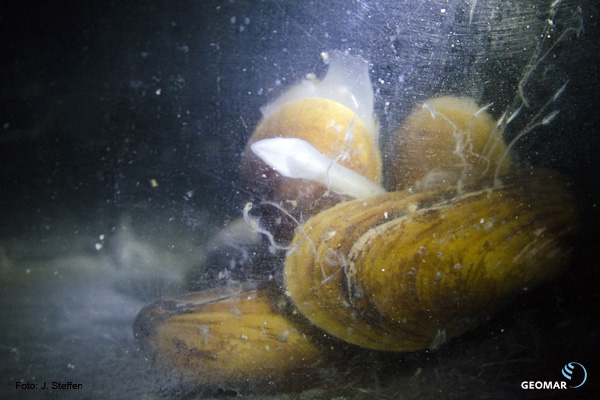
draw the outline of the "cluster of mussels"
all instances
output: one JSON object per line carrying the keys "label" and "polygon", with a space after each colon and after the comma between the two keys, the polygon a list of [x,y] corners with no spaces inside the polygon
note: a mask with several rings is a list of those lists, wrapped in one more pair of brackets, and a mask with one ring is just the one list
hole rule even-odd
{"label": "cluster of mussels", "polygon": [[248,282],[214,288],[174,298],[161,298],[141,311],[134,325],[135,337],[161,362],[203,385],[258,390],[292,390],[339,380],[352,368],[352,354],[368,350],[405,351],[433,348],[477,325],[501,305],[525,289],[535,287],[557,276],[566,266],[577,236],[576,215],[568,184],[552,171],[541,169],[520,170],[511,162],[500,124],[470,98],[448,97],[431,98],[415,108],[399,127],[393,141],[393,159],[386,168],[387,191],[381,186],[383,171],[373,110],[373,93],[366,61],[338,52],[330,55],[328,75],[321,81],[311,76],[262,109],[264,115],[246,146],[241,169],[244,182],[280,215],[266,226],[250,215],[250,202],[244,212],[249,228],[269,236],[274,248],[286,247],[283,278],[265,284]]}

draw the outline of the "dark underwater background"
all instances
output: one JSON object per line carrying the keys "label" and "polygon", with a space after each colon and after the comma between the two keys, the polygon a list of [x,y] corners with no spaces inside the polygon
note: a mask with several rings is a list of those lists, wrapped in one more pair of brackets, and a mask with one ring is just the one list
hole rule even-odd
{"label": "dark underwater background", "polygon": [[[131,329],[136,313],[153,298],[183,293],[190,289],[189,277],[204,266],[207,245],[220,229],[240,216],[249,195],[237,176],[241,153],[260,116],[260,107],[312,71],[322,78],[327,69],[319,54],[324,51],[344,50],[370,61],[384,160],[390,157],[388,143],[396,127],[414,106],[429,97],[448,94],[474,97],[479,104],[493,103],[488,111],[497,119],[510,108],[521,85],[530,104],[504,134],[510,141],[566,83],[566,89],[541,116],[560,111],[552,121],[533,130],[514,147],[521,164],[555,168],[572,181],[580,218],[581,234],[572,265],[561,277],[514,300],[479,327],[435,350],[402,354],[373,363],[359,380],[342,387],[319,388],[303,393],[261,395],[259,390],[244,397],[305,399],[530,398],[595,398],[600,384],[598,300],[600,197],[600,154],[598,5],[593,1],[327,1],[122,1],[14,2],[0,11],[0,396],[4,398],[188,398],[212,398],[238,395],[234,388],[194,388],[152,364],[135,343]],[[588,380],[578,392],[525,391],[519,386],[523,380],[562,380],[561,368],[573,360],[587,367]],[[82,391],[35,392],[15,389],[15,382],[46,382],[82,383]]]}

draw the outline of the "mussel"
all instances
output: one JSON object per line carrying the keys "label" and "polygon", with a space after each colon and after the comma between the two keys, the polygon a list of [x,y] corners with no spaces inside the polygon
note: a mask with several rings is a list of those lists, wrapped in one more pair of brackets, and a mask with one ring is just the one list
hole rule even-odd
{"label": "mussel", "polygon": [[345,354],[344,363],[350,359],[347,344],[328,338],[290,310],[290,306],[281,292],[268,287],[258,287],[254,284],[242,283],[232,286],[215,288],[178,297],[162,298],[148,305],[138,314],[134,326],[135,337],[145,350],[155,355],[160,363],[177,371],[184,379],[201,385],[239,390],[255,390],[263,392],[279,390],[300,390],[329,381],[340,381],[352,376],[340,372],[341,354]]}
{"label": "mussel", "polygon": [[451,96],[443,96],[427,100],[413,109],[396,131],[393,142],[393,166],[389,169],[390,187],[395,190],[401,190],[411,188],[415,190],[431,190],[454,186],[459,188],[490,177],[508,174],[510,165],[509,158],[503,156],[507,151],[507,147],[502,137],[502,130],[487,111],[487,107],[481,107],[471,98]]}
{"label": "mussel", "polygon": [[[333,51],[328,57],[329,67],[326,77],[321,81],[312,75],[287,91],[276,100],[262,109],[263,115],[247,145],[242,159],[241,172],[246,188],[261,201],[269,201],[283,206],[296,219],[303,220],[343,200],[380,193],[385,189],[381,188],[382,170],[377,128],[373,116],[373,90],[370,82],[367,62],[357,57]],[[280,236],[287,233],[278,232]]]}
{"label": "mussel", "polygon": [[506,178],[506,184],[459,193],[455,190],[412,193],[400,191],[342,203],[313,217],[297,232],[286,260],[285,273],[287,293],[301,312],[316,325],[333,335],[354,344],[373,349],[403,351],[432,348],[478,324],[499,306],[520,292],[539,285],[557,276],[566,267],[577,233],[574,223],[576,217],[568,186],[563,180],[547,171],[535,170],[532,175]]}

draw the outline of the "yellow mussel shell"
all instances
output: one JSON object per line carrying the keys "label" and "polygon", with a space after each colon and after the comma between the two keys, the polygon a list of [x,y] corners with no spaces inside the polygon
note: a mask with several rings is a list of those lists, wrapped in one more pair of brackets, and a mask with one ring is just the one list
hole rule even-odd
{"label": "yellow mussel shell", "polygon": [[313,323],[329,333],[353,344],[374,349],[404,351],[430,348],[475,326],[495,309],[518,293],[541,284],[558,275],[566,266],[576,235],[576,218],[568,187],[562,180],[545,171],[535,171],[532,175],[513,180],[503,186],[469,191],[459,194],[455,190],[416,193],[394,192],[340,204],[309,219],[296,234],[286,261],[285,274],[287,293],[301,312]]}
{"label": "yellow mussel shell", "polygon": [[333,367],[339,356],[338,340],[327,341],[322,335],[315,336],[314,328],[307,324],[287,316],[281,301],[285,302],[285,297],[278,296],[270,289],[255,289],[252,284],[247,283],[237,286],[216,288],[179,297],[161,299],[145,307],[139,314],[134,325],[134,333],[137,340],[164,365],[169,366],[196,384],[211,387],[228,388],[238,390],[257,390],[261,392],[284,389],[289,391],[302,389],[306,386],[318,385],[326,380],[341,377]]}
{"label": "yellow mussel shell", "polygon": [[394,159],[389,176],[392,189],[397,190],[412,188],[418,190],[432,190],[452,186],[468,185],[481,179],[493,177],[496,172],[500,175],[505,175],[509,169],[509,159],[503,156],[508,149],[502,138],[502,132],[489,113],[483,108],[477,105],[473,99],[461,97],[445,96],[427,100],[413,110],[400,126],[395,135],[393,143]]}
{"label": "yellow mussel shell", "polygon": [[[382,177],[381,153],[379,149],[377,125],[373,117],[374,95],[370,79],[368,62],[359,57],[336,51],[323,55],[328,62],[328,72],[322,81],[313,74],[308,74],[305,79],[290,88],[269,104],[261,108],[263,115],[246,146],[241,163],[241,176],[247,190],[257,196],[259,201],[275,203],[284,208],[297,220],[304,220],[320,211],[351,197],[358,197],[355,190],[356,182],[346,186],[344,178],[354,182],[357,176],[379,190]],[[275,227],[276,236],[290,239],[293,225],[281,228]],[[332,171],[338,167],[344,170],[340,175]],[[293,143],[289,149],[282,143]]]}
{"label": "yellow mussel shell", "polygon": [[380,151],[371,131],[350,109],[339,103],[325,98],[310,97],[293,101],[282,106],[271,114],[262,119],[248,143],[243,157],[242,168],[242,176],[251,191],[262,194],[266,199],[283,204],[293,213],[296,209],[306,215],[311,215],[341,201],[340,197],[328,192],[326,185],[302,179],[284,177],[261,160],[250,150],[250,146],[258,140],[277,137],[286,138],[297,138],[306,141],[321,153],[338,164],[354,171],[375,183],[381,183],[382,176]]}

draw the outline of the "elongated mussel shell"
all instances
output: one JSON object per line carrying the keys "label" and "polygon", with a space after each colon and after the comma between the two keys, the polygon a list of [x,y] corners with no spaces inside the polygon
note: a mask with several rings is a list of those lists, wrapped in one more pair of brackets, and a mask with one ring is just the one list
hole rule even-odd
{"label": "elongated mussel shell", "polygon": [[503,186],[460,193],[444,191],[417,193],[395,192],[340,204],[313,217],[297,233],[286,261],[285,275],[288,293],[299,310],[312,322],[329,333],[349,342],[368,348],[398,351],[414,350],[432,347],[473,327],[500,305],[518,293],[556,277],[566,267],[577,232],[574,206],[566,183],[545,171],[535,171],[532,176],[520,177]]}
{"label": "elongated mussel shell", "polygon": [[340,362],[340,354],[349,354],[339,349],[348,346],[334,338],[328,341],[320,332],[317,336],[313,327],[299,315],[295,318],[285,315],[285,298],[268,289],[256,289],[250,282],[236,286],[216,288],[179,297],[161,299],[145,307],[139,314],[134,325],[134,334],[139,343],[165,365],[169,366],[193,383],[202,386],[266,392],[277,390],[291,391],[321,384],[328,380],[336,381],[341,377],[335,362]]}

